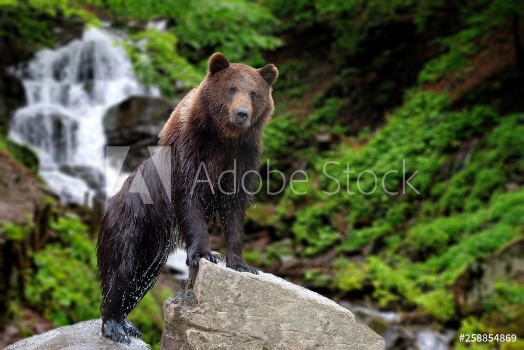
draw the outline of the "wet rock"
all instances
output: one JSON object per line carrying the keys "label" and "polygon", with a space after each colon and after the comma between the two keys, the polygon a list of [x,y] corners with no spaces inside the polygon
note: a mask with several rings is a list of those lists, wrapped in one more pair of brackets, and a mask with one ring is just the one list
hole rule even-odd
{"label": "wet rock", "polygon": [[[0,52],[5,53],[9,53],[0,55],[0,132],[4,133],[9,124],[12,114],[16,109],[25,104],[26,98],[22,82],[12,74],[12,67],[30,58],[34,53],[36,49],[36,45],[31,45],[25,40],[21,40],[17,35],[2,35],[2,40],[0,40]],[[15,29],[10,21],[2,20],[0,26],[1,33],[12,33]]]}
{"label": "wet rock", "polygon": [[105,202],[106,198],[105,193],[105,178],[103,174],[98,170],[94,168],[87,166],[78,166],[64,165],[60,167],[60,171],[64,173],[83,180],[89,187],[95,191],[96,198],[101,202]]}
{"label": "wet rock", "polygon": [[53,32],[57,47],[58,46],[63,46],[67,44],[72,41],[81,37],[84,29],[82,22],[78,21],[72,22],[74,21],[64,21],[60,26],[54,27]]}
{"label": "wet rock", "polygon": [[455,305],[457,310],[463,315],[483,310],[483,302],[495,289],[496,283],[500,278],[511,279],[518,279],[524,277],[524,256],[522,253],[524,250],[524,237],[511,242],[490,256],[480,260],[469,266],[457,279],[454,287]]}
{"label": "wet rock", "polygon": [[0,69],[0,130],[7,128],[12,114],[16,109],[25,103],[25,95],[23,86],[19,79],[10,74],[6,73],[5,70]]}
{"label": "wet rock", "polygon": [[172,103],[162,98],[146,96],[131,96],[119,104],[109,109],[104,117],[104,127],[107,132],[116,131],[121,128],[134,128],[138,125],[153,124],[166,121],[174,107]]}
{"label": "wet rock", "polygon": [[92,320],[79,323],[69,326],[61,327],[42,334],[27,338],[9,346],[4,350],[28,350],[32,349],[47,350],[58,350],[62,349],[73,350],[88,350],[92,349],[107,350],[143,350],[150,349],[150,346],[138,339],[132,338],[131,345],[126,345],[109,340],[101,335],[101,320]]}
{"label": "wet rock", "polygon": [[129,146],[131,147],[124,163],[124,171],[131,171],[139,165],[143,160],[147,159],[150,155],[147,146],[156,146],[158,139],[158,134],[169,117],[175,105],[164,99],[156,97],[140,96],[132,96],[119,104],[109,109],[104,118],[104,127],[108,146]]}
{"label": "wet rock", "polygon": [[240,273],[202,259],[193,289],[178,293],[174,298],[167,300],[164,306],[165,326],[161,344],[161,349],[334,349],[384,349],[384,340],[369,328],[356,322],[353,313],[334,302],[315,293],[270,274],[255,275],[248,273]]}

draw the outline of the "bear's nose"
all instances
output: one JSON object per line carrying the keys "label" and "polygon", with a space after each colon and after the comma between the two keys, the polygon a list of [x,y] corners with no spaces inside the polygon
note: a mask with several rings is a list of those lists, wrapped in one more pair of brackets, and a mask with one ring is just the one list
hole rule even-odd
{"label": "bear's nose", "polygon": [[245,108],[238,108],[236,111],[235,119],[235,123],[238,124],[243,124],[247,121],[249,114],[248,115],[248,110]]}

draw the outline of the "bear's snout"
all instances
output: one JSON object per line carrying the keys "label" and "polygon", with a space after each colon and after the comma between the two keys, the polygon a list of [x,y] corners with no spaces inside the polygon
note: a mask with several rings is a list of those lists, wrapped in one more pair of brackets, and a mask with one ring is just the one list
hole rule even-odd
{"label": "bear's snout", "polygon": [[250,125],[250,118],[249,111],[245,108],[237,108],[233,117],[232,121],[236,124],[240,126],[244,126],[246,127]]}

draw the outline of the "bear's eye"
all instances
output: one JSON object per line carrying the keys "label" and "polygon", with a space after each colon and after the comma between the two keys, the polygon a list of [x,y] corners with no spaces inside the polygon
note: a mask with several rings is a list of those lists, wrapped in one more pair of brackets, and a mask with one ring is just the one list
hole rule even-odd
{"label": "bear's eye", "polygon": [[234,95],[236,91],[237,90],[233,87],[231,87],[232,88],[229,88],[228,92],[230,93],[228,94]]}
{"label": "bear's eye", "polygon": [[251,98],[254,99],[256,98],[257,94],[255,92],[251,92]]}

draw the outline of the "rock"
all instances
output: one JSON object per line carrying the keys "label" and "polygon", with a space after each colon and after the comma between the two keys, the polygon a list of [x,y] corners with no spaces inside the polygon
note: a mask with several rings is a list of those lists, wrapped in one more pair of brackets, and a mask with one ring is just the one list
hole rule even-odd
{"label": "rock", "polygon": [[472,264],[457,278],[454,288],[455,306],[459,313],[464,315],[483,310],[483,303],[488,296],[495,290],[496,282],[502,278],[507,279],[521,279],[524,275],[524,256],[522,253],[524,250],[524,238],[520,238],[509,243],[490,256]]}
{"label": "rock", "polygon": [[159,97],[141,96],[131,96],[119,104],[109,109],[104,117],[104,127],[106,132],[117,131],[122,128],[135,128],[139,125],[143,125],[154,124],[160,122],[165,122],[174,108],[173,104],[167,100]]}
{"label": "rock", "polygon": [[64,46],[76,39],[81,38],[84,30],[84,24],[80,21],[63,21],[60,26],[56,26],[53,28],[53,32],[56,43],[56,46]]}
{"label": "rock", "polygon": [[33,336],[22,340],[9,346],[5,350],[31,350],[35,349],[44,350],[58,350],[62,349],[73,350],[89,350],[93,349],[106,350],[143,350],[150,349],[150,346],[145,343],[141,340],[133,338],[131,344],[127,345],[109,340],[101,335],[101,320],[92,320],[79,323],[69,326],[61,327],[42,334]]}
{"label": "rock", "polygon": [[354,314],[332,301],[304,288],[295,285],[270,274],[255,275],[248,273],[240,273],[202,259],[193,289],[178,293],[175,297],[168,300],[164,306],[165,327],[160,349],[330,349],[364,349],[369,350],[385,348],[384,339],[366,326],[356,323]]}
{"label": "rock", "polygon": [[21,81],[12,75],[5,72],[5,70],[1,70],[0,73],[0,131],[8,127],[11,115],[14,111],[25,103],[25,92]]}
{"label": "rock", "polygon": [[30,58],[36,50],[36,45],[30,45],[26,40],[22,40],[16,35],[9,35],[8,33],[16,33],[16,28],[12,25],[16,20],[10,21],[0,20],[0,30],[3,34],[0,43],[0,52],[9,53],[0,55],[0,133],[4,133],[9,124],[12,113],[26,102],[25,90],[21,81],[15,77],[12,71],[12,67]]}
{"label": "rock", "polygon": [[150,156],[147,146],[156,146],[158,139],[158,134],[169,117],[175,105],[168,101],[159,97],[137,96],[133,96],[108,110],[104,118],[104,127],[108,146],[129,146],[131,147],[124,164],[124,170],[131,171],[139,165],[144,160]]}
{"label": "rock", "polygon": [[105,178],[103,174],[98,170],[94,168],[87,166],[83,166],[63,165],[59,168],[61,172],[74,177],[82,179],[87,185],[91,189],[95,191],[96,198],[103,203],[106,201],[105,186]]}

